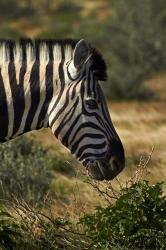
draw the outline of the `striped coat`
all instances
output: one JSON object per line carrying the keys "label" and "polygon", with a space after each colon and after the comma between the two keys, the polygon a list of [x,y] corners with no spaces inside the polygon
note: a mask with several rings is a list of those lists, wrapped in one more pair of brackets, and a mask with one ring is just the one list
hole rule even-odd
{"label": "striped coat", "polygon": [[109,179],[113,179],[124,167],[124,150],[121,142],[112,124],[104,96],[100,87],[99,81],[106,80],[106,66],[101,54],[83,39],[79,41],[71,40],[38,40],[34,41],[28,40],[22,40],[18,43],[11,41],[1,41],[0,46],[0,142],[4,142],[32,130],[44,127],[50,127],[55,136],[66,146],[87,169],[90,176],[98,180]]}

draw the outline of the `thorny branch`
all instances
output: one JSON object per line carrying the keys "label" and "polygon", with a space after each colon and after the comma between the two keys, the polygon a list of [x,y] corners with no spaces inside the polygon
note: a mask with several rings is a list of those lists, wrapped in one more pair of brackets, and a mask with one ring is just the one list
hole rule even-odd
{"label": "thorny branch", "polygon": [[143,156],[140,157],[140,160],[138,165],[134,174],[126,183],[126,187],[131,186],[129,185],[134,184],[140,182],[143,178],[147,176],[149,172],[148,171],[147,169],[149,161],[151,160],[153,152],[154,152],[154,145],[151,150],[151,151],[147,157]]}
{"label": "thorny branch", "polygon": [[[12,201],[5,201],[5,202],[10,204],[10,209],[11,211],[11,207],[15,213],[15,215],[18,219],[20,218],[22,223],[23,223],[29,233],[33,238],[35,241],[36,237],[36,233],[41,235],[43,234],[47,234],[48,230],[48,222],[52,228],[51,232],[49,229],[49,234],[47,238],[47,242],[48,240],[50,244],[53,244],[53,239],[60,240],[60,244],[69,244],[72,246],[73,241],[79,240],[80,235],[81,236],[85,236],[83,237],[88,238],[85,233],[82,233],[73,229],[69,227],[66,226],[69,226],[56,218],[55,219],[51,213],[47,214],[32,207],[24,200],[17,199],[16,197],[13,197]],[[73,238],[77,235],[77,239]]]}

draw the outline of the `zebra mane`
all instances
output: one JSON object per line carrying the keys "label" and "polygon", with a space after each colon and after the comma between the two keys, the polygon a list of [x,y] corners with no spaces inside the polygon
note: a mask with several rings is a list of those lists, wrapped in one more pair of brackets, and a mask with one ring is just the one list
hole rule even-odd
{"label": "zebra mane", "polygon": [[[7,62],[14,61],[21,61],[19,62],[26,61],[40,61],[45,62],[55,60],[53,59],[60,60],[71,60],[73,55],[73,51],[76,45],[79,40],[67,39],[60,40],[46,39],[37,39],[33,40],[29,39],[21,39],[17,42],[13,40],[5,40],[0,39],[0,65]],[[105,81],[107,77],[105,61],[99,51],[94,48],[89,44],[89,47],[92,61],[91,65],[91,69],[95,74],[98,80]]]}

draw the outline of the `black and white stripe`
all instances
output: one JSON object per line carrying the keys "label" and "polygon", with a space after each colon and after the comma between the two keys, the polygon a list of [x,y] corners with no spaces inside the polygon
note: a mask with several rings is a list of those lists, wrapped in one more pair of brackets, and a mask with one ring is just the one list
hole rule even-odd
{"label": "black and white stripe", "polygon": [[[45,127],[50,127],[55,135],[76,157],[81,162],[87,167],[89,173],[92,177],[100,180],[113,178],[124,168],[124,152],[123,147],[111,121],[105,99],[99,85],[98,81],[106,80],[106,65],[100,53],[89,45],[84,39],[79,41],[71,40],[38,40],[34,41],[28,40],[22,40],[17,43],[10,41],[0,41],[0,143],[16,137],[28,131]],[[111,160],[111,165],[107,164]]]}

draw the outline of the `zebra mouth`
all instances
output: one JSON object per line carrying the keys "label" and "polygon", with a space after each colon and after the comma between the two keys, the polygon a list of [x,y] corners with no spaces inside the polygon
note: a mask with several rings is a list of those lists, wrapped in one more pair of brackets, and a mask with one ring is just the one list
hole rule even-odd
{"label": "zebra mouth", "polygon": [[113,156],[108,163],[106,161],[102,160],[97,160],[92,163],[89,163],[86,168],[87,168],[88,175],[93,179],[101,181],[104,180],[111,180],[115,178],[122,170],[125,167],[118,164],[118,163]]}

